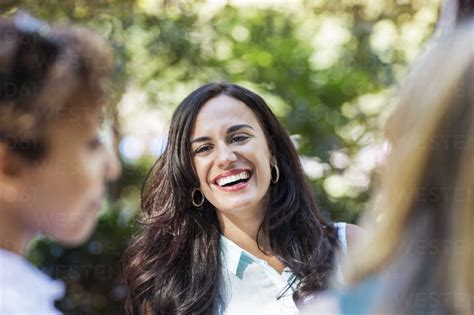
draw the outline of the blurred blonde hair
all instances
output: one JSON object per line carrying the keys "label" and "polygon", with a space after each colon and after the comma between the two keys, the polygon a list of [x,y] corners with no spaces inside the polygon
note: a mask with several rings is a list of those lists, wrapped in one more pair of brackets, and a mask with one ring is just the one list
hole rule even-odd
{"label": "blurred blonde hair", "polygon": [[[369,211],[362,216],[361,223],[369,232],[367,236],[345,260],[345,280],[353,284],[373,274],[381,272],[391,264],[400,262],[400,252],[409,240],[415,239],[422,234],[422,239],[459,241],[468,246],[462,250],[452,243],[439,251],[433,262],[434,270],[422,267],[416,272],[427,270],[445,273],[439,276],[442,289],[435,286],[432,290],[442,290],[468,297],[470,303],[455,303],[449,300],[444,307],[454,314],[473,314],[472,300],[474,293],[474,258],[470,243],[474,241],[474,109],[474,20],[462,25],[449,35],[442,38],[415,66],[399,91],[396,107],[388,123],[387,136],[390,143],[390,152],[381,180],[381,185],[373,200]],[[398,283],[392,292],[402,288],[405,284]],[[428,228],[424,230],[422,222],[428,222]]]}

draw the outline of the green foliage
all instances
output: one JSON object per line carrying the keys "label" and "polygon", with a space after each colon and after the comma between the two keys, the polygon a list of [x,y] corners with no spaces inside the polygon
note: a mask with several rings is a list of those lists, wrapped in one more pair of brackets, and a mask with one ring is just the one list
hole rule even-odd
{"label": "green foliage", "polygon": [[[117,64],[114,80],[114,99],[120,101],[116,118],[122,137],[134,136],[143,140],[159,122],[165,125],[176,105],[192,90],[203,83],[222,80],[239,83],[261,94],[267,101],[293,136],[321,210],[335,220],[354,221],[367,204],[373,172],[377,167],[375,155],[381,153],[376,145],[381,142],[391,88],[398,80],[430,34],[437,17],[437,4],[414,1],[397,5],[394,1],[292,1],[284,2],[256,1],[200,2],[145,1],[94,1],[27,0],[23,1],[1,1],[0,12],[9,13],[21,7],[44,19],[82,23],[98,31],[110,41],[114,49]],[[126,289],[120,281],[120,257],[132,233],[134,218],[139,208],[140,186],[154,158],[146,150],[139,159],[124,159],[124,172],[120,182],[113,187],[111,200],[102,212],[98,229],[87,244],[75,249],[66,249],[49,240],[39,238],[33,245],[30,258],[48,272],[66,281],[69,295],[58,306],[68,314],[121,314]],[[156,122],[138,119],[152,112],[159,112]],[[160,137],[153,133],[151,139]]]}

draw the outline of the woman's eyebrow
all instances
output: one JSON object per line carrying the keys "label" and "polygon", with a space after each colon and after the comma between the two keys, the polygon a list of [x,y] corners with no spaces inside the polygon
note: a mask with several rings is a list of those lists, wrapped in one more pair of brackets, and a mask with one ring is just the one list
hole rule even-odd
{"label": "woman's eyebrow", "polygon": [[[243,128],[249,128],[253,130],[255,130],[252,126],[245,124],[238,124],[240,125],[235,125],[228,128],[227,128],[226,132],[227,134],[238,131],[239,130]],[[206,136],[202,137],[201,137],[191,140],[191,144],[198,142],[203,142],[211,140],[211,138]]]}
{"label": "woman's eyebrow", "polygon": [[[226,131],[226,134],[229,134],[244,128],[248,128],[254,130],[255,130],[252,126],[245,124],[240,124],[229,127]],[[199,142],[211,141],[211,138],[207,136],[203,136],[194,139],[190,142],[191,144]]]}
{"label": "woman's eyebrow", "polygon": [[239,125],[235,125],[228,128],[226,132],[228,134],[239,130],[243,128],[249,128],[253,130],[255,129],[251,126],[246,124],[237,124]]}
{"label": "woman's eyebrow", "polygon": [[211,138],[206,136],[202,136],[204,137],[199,137],[192,140],[191,141],[190,143],[192,144],[198,142],[203,142],[211,140]]}

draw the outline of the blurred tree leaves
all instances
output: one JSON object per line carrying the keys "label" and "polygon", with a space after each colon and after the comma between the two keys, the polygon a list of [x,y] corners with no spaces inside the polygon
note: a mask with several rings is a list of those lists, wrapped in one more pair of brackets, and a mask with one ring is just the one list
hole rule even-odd
{"label": "blurred tree leaves", "polygon": [[39,238],[33,246],[30,258],[41,267],[67,282],[69,296],[58,304],[66,314],[121,314],[126,288],[119,282],[121,254],[131,234],[134,215],[138,212],[140,186],[154,158],[150,143],[162,136],[155,133],[166,123],[177,104],[193,89],[207,82],[224,80],[242,84],[262,95],[292,134],[321,210],[336,220],[353,221],[366,205],[374,173],[383,158],[382,133],[393,85],[397,82],[431,33],[437,18],[438,1],[353,0],[335,1],[320,0],[300,1],[241,0],[217,1],[175,1],[167,0],[115,1],[8,0],[0,2],[0,11],[3,16],[21,8],[39,17],[59,22],[82,23],[96,30],[109,40],[115,52],[116,66],[113,82],[113,97],[120,111],[116,115],[122,146],[131,135],[144,149],[130,159],[124,154],[124,175],[114,189],[112,199],[103,210],[97,231],[88,243],[76,249],[66,249],[49,240]]}

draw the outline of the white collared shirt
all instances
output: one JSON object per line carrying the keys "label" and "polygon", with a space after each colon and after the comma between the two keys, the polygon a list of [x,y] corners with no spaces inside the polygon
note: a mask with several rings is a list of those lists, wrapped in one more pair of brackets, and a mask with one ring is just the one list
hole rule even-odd
{"label": "white collared shirt", "polygon": [[30,263],[24,258],[11,252],[0,249],[0,315],[58,315],[63,314],[54,307],[54,302],[64,296],[64,285],[61,281],[53,280]]}
{"label": "white collared shirt", "polygon": [[[288,267],[280,274],[265,261],[256,257],[222,235],[220,242],[222,253],[223,273],[224,283],[223,292],[225,310],[218,312],[231,315],[244,314],[252,314],[256,315],[265,314],[298,314],[299,312],[293,300],[292,295],[296,288],[298,281],[293,281],[295,276]],[[343,252],[347,250],[346,234],[345,232],[346,228],[345,223],[334,223],[338,231],[338,236]],[[287,291],[283,295],[283,291],[287,288],[289,284],[292,284]],[[281,295],[280,299],[276,298]]]}

